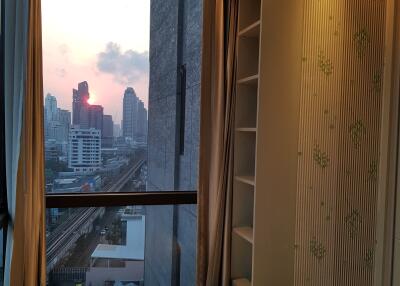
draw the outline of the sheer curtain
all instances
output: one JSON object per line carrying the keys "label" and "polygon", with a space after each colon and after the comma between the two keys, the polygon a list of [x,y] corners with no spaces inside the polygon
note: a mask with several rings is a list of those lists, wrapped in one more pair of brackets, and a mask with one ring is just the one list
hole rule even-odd
{"label": "sheer curtain", "polygon": [[11,259],[14,247],[14,230],[16,210],[16,192],[18,164],[19,158],[23,103],[25,89],[26,63],[28,7],[28,0],[6,0],[4,4],[5,6],[5,68],[5,129],[6,151],[7,196],[7,201],[10,218],[7,235],[7,247],[6,251],[4,285],[10,285],[10,277]]}
{"label": "sheer curtain", "polygon": [[45,260],[45,236],[44,173],[43,105],[42,68],[40,0],[7,0],[5,4],[5,43],[5,114],[6,136],[7,197],[10,216],[8,231],[5,270],[5,285],[46,285]]}
{"label": "sheer curtain", "polygon": [[238,0],[229,1],[206,0],[204,5],[203,52],[203,60],[201,102],[201,127],[198,207],[198,242],[197,285],[230,285],[230,253],[233,166],[233,142],[234,122],[236,65],[235,58]]}

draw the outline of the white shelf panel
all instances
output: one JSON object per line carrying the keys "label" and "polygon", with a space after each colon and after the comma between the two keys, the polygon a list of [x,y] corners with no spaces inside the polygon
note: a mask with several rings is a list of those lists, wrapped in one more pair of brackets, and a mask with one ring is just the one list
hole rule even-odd
{"label": "white shelf panel", "polygon": [[251,227],[235,227],[233,230],[236,234],[250,243],[253,244],[253,228]]}
{"label": "white shelf panel", "polygon": [[241,128],[236,128],[236,131],[241,132],[256,132],[257,130],[257,128],[253,127],[239,127]]}
{"label": "white shelf panel", "polygon": [[248,279],[242,278],[238,279],[236,279],[231,282],[233,282],[232,285],[235,286],[251,286],[251,282]]}
{"label": "white shelf panel", "polygon": [[260,33],[260,20],[257,21],[245,28],[240,31],[238,35],[240,36],[238,37],[259,37]]}
{"label": "white shelf panel", "polygon": [[249,76],[238,80],[237,82],[238,84],[251,85],[257,85],[259,76],[258,75],[258,74],[250,76]]}
{"label": "white shelf panel", "polygon": [[250,185],[255,186],[255,177],[253,176],[235,176],[235,179],[240,182],[245,183]]}

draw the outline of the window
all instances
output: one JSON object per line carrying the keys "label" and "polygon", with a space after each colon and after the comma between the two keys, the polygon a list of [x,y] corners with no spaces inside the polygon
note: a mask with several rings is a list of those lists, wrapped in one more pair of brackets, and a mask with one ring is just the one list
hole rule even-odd
{"label": "window", "polygon": [[[124,285],[128,283],[135,285],[195,285],[196,253],[196,193],[198,165],[202,0],[118,0],[112,1],[78,0],[42,0],[44,83],[45,164],[47,203],[47,272],[50,285],[62,285],[73,282],[88,285]],[[134,251],[129,248],[129,237],[143,235],[142,259],[133,259]],[[129,214],[132,220],[141,220],[144,228],[130,227]],[[136,268],[136,276],[123,276],[128,266]],[[96,254],[113,252],[113,257],[96,257]]]}

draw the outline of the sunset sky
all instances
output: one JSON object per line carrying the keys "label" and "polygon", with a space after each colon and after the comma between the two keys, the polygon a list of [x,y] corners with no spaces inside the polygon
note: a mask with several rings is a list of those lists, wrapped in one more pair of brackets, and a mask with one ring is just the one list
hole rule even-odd
{"label": "sunset sky", "polygon": [[122,100],[124,91],[127,86],[132,86],[147,108],[148,98],[148,74],[149,66],[148,62],[150,15],[150,0],[42,0],[43,50],[44,80],[44,94],[50,93],[57,97],[58,106],[71,111],[72,99],[72,89],[77,88],[78,82],[87,80],[91,98],[90,103],[103,105],[105,114],[111,114],[115,123],[120,123],[122,116]]}

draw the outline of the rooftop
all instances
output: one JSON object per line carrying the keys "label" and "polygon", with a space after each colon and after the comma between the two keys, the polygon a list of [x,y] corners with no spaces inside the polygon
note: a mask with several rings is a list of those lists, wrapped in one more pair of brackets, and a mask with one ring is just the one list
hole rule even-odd
{"label": "rooftop", "polygon": [[101,244],[97,245],[96,250],[92,253],[91,258],[115,259],[130,260],[144,260],[144,250],[145,228],[145,216],[139,215],[123,215],[122,220],[127,221],[127,234],[126,245],[115,245]]}

